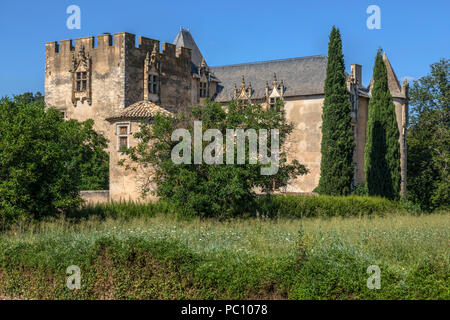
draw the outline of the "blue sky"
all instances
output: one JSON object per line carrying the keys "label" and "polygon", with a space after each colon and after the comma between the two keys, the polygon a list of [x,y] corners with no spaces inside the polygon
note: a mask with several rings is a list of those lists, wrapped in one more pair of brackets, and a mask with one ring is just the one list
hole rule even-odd
{"label": "blue sky", "polygon": [[[0,0],[0,33],[2,46],[0,52],[0,96],[15,94],[30,91],[44,91],[45,42],[99,35],[105,32],[115,33],[124,31],[172,43],[181,26],[189,29],[210,66],[323,54],[327,54],[328,35],[333,24],[339,27],[342,35],[346,67],[348,71],[351,63],[363,64],[363,84],[367,85],[371,76],[376,49],[380,46],[385,50],[400,80],[405,76],[417,79],[429,72],[429,64],[450,56],[450,0],[397,0],[393,1],[365,0],[326,1],[322,0],[306,1],[250,1],[213,1],[147,1],[127,0],[89,1],[85,0],[9,1]],[[66,8],[73,3],[81,8],[81,30],[69,30],[66,26],[67,15]],[[381,30],[369,30],[365,24],[369,16],[366,12],[367,7],[373,4],[381,8]]]}

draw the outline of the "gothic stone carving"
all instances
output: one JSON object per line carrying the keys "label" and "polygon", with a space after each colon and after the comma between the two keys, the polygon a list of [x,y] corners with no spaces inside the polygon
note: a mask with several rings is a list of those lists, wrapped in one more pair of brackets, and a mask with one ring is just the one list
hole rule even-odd
{"label": "gothic stone carving", "polygon": [[72,57],[72,67],[70,71],[72,74],[72,102],[75,108],[78,100],[82,102],[87,101],[90,106],[92,99],[91,95],[92,91],[91,84],[91,76],[92,70],[91,65],[92,61],[90,56],[85,51],[84,45],[81,45],[77,53],[73,52]]}
{"label": "gothic stone carving", "polygon": [[150,100],[154,102],[159,102],[160,98],[160,55],[158,51],[158,44],[155,42],[152,52],[147,52],[146,58],[144,64],[144,100]]}

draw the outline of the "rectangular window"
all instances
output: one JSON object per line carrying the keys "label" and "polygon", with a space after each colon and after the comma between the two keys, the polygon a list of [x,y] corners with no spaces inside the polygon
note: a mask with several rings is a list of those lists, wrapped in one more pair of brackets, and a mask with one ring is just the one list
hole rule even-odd
{"label": "rectangular window", "polygon": [[149,81],[148,86],[149,93],[154,94],[158,94],[158,76],[154,75],[150,75],[149,77]]}
{"label": "rectangular window", "polygon": [[275,107],[276,99],[274,98],[270,98],[269,105],[270,105],[270,109],[273,109]]}
{"label": "rectangular window", "polygon": [[119,151],[126,150],[128,147],[128,137],[126,136],[120,136],[119,139]]}
{"label": "rectangular window", "polygon": [[121,123],[123,124],[118,124],[116,128],[116,133],[118,136],[118,151],[122,152],[126,150],[128,148],[129,140],[130,128],[130,124]]}
{"label": "rectangular window", "polygon": [[81,91],[86,91],[87,89],[87,72],[77,72],[76,75],[76,90],[80,92]]}
{"label": "rectangular window", "polygon": [[[276,98],[269,98],[269,108],[272,109],[276,108],[277,103],[282,99],[278,97],[274,97]],[[281,108],[277,107],[276,111],[280,111],[280,109]]]}
{"label": "rectangular window", "polygon": [[200,97],[203,98],[207,97],[207,83],[205,82],[200,82]]}
{"label": "rectangular window", "polygon": [[126,126],[120,126],[119,129],[119,134],[122,135],[127,135],[128,133],[128,127]]}

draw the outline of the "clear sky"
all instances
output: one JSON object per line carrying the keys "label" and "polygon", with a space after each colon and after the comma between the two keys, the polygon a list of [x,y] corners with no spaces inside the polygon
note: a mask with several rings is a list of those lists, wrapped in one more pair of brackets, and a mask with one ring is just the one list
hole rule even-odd
{"label": "clear sky", "polygon": [[[450,0],[392,0],[388,1],[374,0],[313,0],[309,1],[245,0],[236,1],[222,0],[194,1],[120,0],[96,1],[78,0],[12,1],[0,0],[0,96],[22,93],[28,91],[44,93],[45,42],[99,35],[103,33],[128,32],[156,39],[162,42],[172,42],[181,26],[190,30],[207,63],[211,66],[323,54],[327,54],[328,35],[333,24],[340,28],[343,40],[343,48],[347,71],[353,62],[363,65],[363,84],[367,85],[370,80],[376,50],[380,46],[385,50],[399,79],[406,77],[416,79],[428,73],[430,64],[442,58],[450,58]],[[78,5],[81,10],[81,30],[71,30],[66,27],[67,14],[66,10],[69,5]],[[381,12],[381,29],[369,30],[365,23],[369,16],[366,12],[368,5],[379,5]]]}

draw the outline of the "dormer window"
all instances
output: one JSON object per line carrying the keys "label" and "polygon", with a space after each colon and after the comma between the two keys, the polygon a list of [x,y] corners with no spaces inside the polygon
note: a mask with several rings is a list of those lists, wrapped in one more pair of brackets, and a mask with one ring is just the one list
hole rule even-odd
{"label": "dormer window", "polygon": [[206,98],[208,96],[207,93],[207,83],[203,81],[200,81],[200,98]]}
{"label": "dormer window", "polygon": [[[279,84],[277,78],[275,72],[273,76],[272,86],[270,88],[267,80],[266,83],[265,93],[266,99],[266,105],[270,109],[274,109],[279,101],[283,100],[285,89],[284,84],[282,79],[280,83]],[[279,111],[279,108],[276,110]]]}
{"label": "dormer window", "polygon": [[159,89],[158,84],[158,76],[156,75],[149,75],[148,88],[148,92],[152,94],[158,94]]}
{"label": "dormer window", "polygon": [[270,98],[270,100],[269,104],[271,109],[275,106],[275,98]]}
{"label": "dormer window", "polygon": [[269,103],[270,109],[274,109],[277,103],[280,99],[281,98],[276,98],[272,97],[270,98],[269,99]]}

